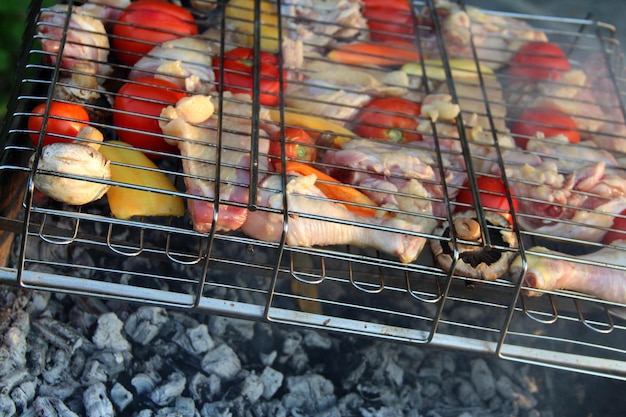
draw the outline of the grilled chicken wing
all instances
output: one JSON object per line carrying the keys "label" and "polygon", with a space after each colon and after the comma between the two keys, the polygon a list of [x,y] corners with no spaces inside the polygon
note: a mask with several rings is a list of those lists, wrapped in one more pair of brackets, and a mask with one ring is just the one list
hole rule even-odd
{"label": "grilled chicken wing", "polygon": [[[526,252],[527,270],[523,277],[525,285],[530,288],[529,295],[541,295],[542,292],[531,290],[569,290],[591,295],[610,302],[626,303],[626,271],[620,268],[626,267],[626,258],[623,247],[606,247],[590,254],[566,258],[564,254],[541,247],[533,247]],[[523,259],[518,255],[510,266],[510,273],[512,277],[520,277],[523,271]]]}
{"label": "grilled chicken wing", "polygon": [[253,238],[276,242],[280,240],[284,231],[286,232],[286,243],[290,245],[309,247],[313,246],[342,245],[352,245],[360,247],[369,247],[398,257],[400,261],[406,263],[414,261],[423,249],[426,239],[413,233],[424,233],[422,226],[396,217],[366,218],[355,215],[342,204],[330,201],[315,185],[316,176],[298,176],[289,178],[286,186],[288,215],[287,224],[284,224],[282,184],[281,175],[269,175],[259,183],[258,209],[249,213],[241,230]]}

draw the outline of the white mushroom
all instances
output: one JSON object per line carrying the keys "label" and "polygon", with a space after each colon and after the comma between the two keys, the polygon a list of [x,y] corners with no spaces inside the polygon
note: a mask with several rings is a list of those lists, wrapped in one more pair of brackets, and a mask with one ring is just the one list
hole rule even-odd
{"label": "white mushroom", "polygon": [[[36,188],[49,197],[57,201],[73,205],[83,205],[101,198],[110,187],[106,184],[92,181],[88,179],[111,180],[110,162],[98,151],[92,147],[83,144],[59,142],[51,144],[44,147],[37,165],[37,172],[34,179],[34,184]],[[78,179],[70,178],[63,175],[73,175],[86,178]],[[30,159],[32,165],[34,157]],[[43,171],[51,172],[43,174]]]}

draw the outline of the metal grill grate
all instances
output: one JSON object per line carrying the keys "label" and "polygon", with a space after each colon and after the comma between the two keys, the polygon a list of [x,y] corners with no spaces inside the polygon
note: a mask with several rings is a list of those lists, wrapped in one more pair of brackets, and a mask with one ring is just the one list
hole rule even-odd
{"label": "metal grill grate", "polygon": [[[378,250],[345,245],[312,246],[288,244],[284,232],[276,242],[254,238],[237,231],[195,230],[189,214],[181,218],[146,217],[122,220],[111,217],[106,198],[77,208],[42,198],[34,188],[29,159],[42,151],[29,140],[28,120],[35,105],[51,101],[53,89],[68,84],[65,77],[71,73],[41,45],[57,31],[43,33],[36,28],[59,26],[61,56],[76,45],[67,41],[69,22],[67,11],[42,8],[39,2],[33,2],[24,43],[24,55],[2,141],[0,173],[4,203],[0,220],[1,241],[9,254],[0,272],[1,281],[30,288],[184,308],[196,308],[211,312],[456,349],[494,353],[509,359],[626,379],[626,338],[620,303],[605,301],[578,292],[545,290],[542,297],[529,297],[520,282],[505,275],[493,281],[473,280],[437,267],[427,244],[416,260],[406,264]],[[426,187],[441,189],[441,195],[409,195],[402,191],[387,191],[396,198],[443,207],[440,213],[426,212],[419,214],[397,207],[388,209],[396,216],[416,216],[421,221],[449,222],[458,205],[454,195],[467,188],[478,198],[478,191],[449,179],[464,174],[474,185],[477,178],[508,167],[507,146],[498,135],[516,120],[515,110],[525,108],[523,97],[515,103],[501,101],[489,70],[469,80],[458,74],[451,64],[454,52],[447,40],[446,13],[433,13],[434,6],[413,1],[416,35],[410,40],[423,55],[443,57],[441,68],[420,67],[428,75],[405,87],[408,95],[448,91],[462,111],[473,103],[480,105],[475,117],[484,119],[483,137],[492,153],[478,154],[471,124],[476,121],[465,113],[454,121],[431,124],[433,144],[416,143],[397,145],[404,153],[434,151],[426,165],[434,175],[422,180]],[[602,115],[613,119],[615,138],[604,132],[607,144],[624,140],[624,81],[622,57],[611,27],[593,21],[488,12],[482,16],[517,19],[544,33],[565,50],[577,69],[592,52],[605,61],[608,74],[605,95],[615,112]],[[222,114],[222,124],[198,127],[217,138],[209,147],[219,152],[249,152],[223,139],[245,125],[249,130],[251,163],[245,170],[249,183],[256,184],[269,174],[286,179],[257,161],[267,156],[259,144],[268,139],[262,123],[280,127],[291,123],[285,107],[277,107],[274,121],[262,120],[258,83],[264,78],[256,72],[251,103],[219,93],[221,78],[201,80],[211,90],[219,109],[246,105],[251,116]],[[523,227],[544,215],[518,211],[512,214],[519,248],[498,247],[522,256],[524,267],[529,255],[548,256],[531,248],[539,243],[576,251],[576,255],[555,254],[556,258],[622,272],[625,268],[611,261],[586,260],[579,255],[605,248],[605,244]],[[296,217],[384,233],[459,244],[458,237],[442,238],[427,230],[406,230],[357,218],[339,219],[323,212],[309,212],[221,199],[216,211],[247,208],[257,214],[272,213],[286,219],[286,232]],[[222,13],[223,5],[203,9],[211,2],[194,2],[194,13],[216,47],[216,56],[243,41],[240,27]],[[315,28],[304,42],[305,50],[331,32],[352,29],[323,21],[323,16],[289,15],[295,11],[286,3],[277,8],[279,34],[286,35],[301,23]],[[188,203],[215,203],[215,198],[187,193],[185,163],[198,162],[195,156],[172,154],[158,161],[158,170],[172,179],[178,191],[147,190],[184,197]],[[502,32],[496,31],[468,38],[467,50],[476,70],[481,64],[498,64]],[[299,101],[314,105],[338,104],[303,95],[314,83],[304,70],[298,80],[282,78],[278,95],[291,106]],[[116,62],[113,49],[110,63],[113,73],[95,75],[114,100],[121,95],[116,90],[126,79],[129,68]],[[218,170],[214,181],[221,189],[246,185]],[[347,103],[331,115],[322,116],[328,121],[343,123],[339,110],[356,111],[361,105]],[[605,233],[609,226],[587,225],[570,220],[558,220],[573,229],[585,227]],[[514,186],[533,185],[528,179],[501,174],[506,184]],[[115,137],[115,128],[110,121],[91,121],[109,137]],[[530,157],[550,156],[551,141],[545,146],[523,154]],[[248,188],[249,202],[272,189],[261,186]],[[109,117],[116,111],[104,105],[91,103],[88,107]],[[505,70],[496,70],[498,85],[509,85],[512,81]],[[338,134],[310,127],[311,132],[332,141]],[[487,230],[484,208],[473,206],[483,230]],[[580,154],[558,154],[555,158],[577,164]],[[261,46],[261,24],[253,24],[257,51]],[[318,152],[333,152],[330,142],[317,141]],[[537,197],[514,196],[507,190],[506,199],[530,202]],[[40,10],[56,14],[56,22],[43,21]],[[202,161],[208,166],[228,167],[229,161]],[[592,190],[574,191],[576,198],[593,196]],[[594,148],[579,145],[564,148],[595,152]],[[624,159],[618,148],[610,150],[618,163]],[[310,61],[321,66],[329,61],[322,55]],[[578,116],[591,124],[597,119],[596,114]],[[619,165],[613,168],[617,179],[626,177]],[[361,94],[353,87],[343,87],[342,93]],[[250,13],[260,18],[259,1]],[[580,210],[565,201],[560,209]],[[506,99],[525,91],[505,91]],[[276,194],[286,202],[284,185]],[[241,125],[229,125],[225,119],[239,120]],[[349,64],[355,74],[365,68]],[[444,74],[447,81],[438,80],[434,74]],[[324,169],[341,168],[325,162]],[[362,192],[375,190],[361,184]],[[283,63],[289,59],[283,49]]]}

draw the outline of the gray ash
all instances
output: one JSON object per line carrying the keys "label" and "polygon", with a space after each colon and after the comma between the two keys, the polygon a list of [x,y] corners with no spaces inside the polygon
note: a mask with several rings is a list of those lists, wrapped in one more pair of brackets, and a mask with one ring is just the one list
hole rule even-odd
{"label": "gray ash", "polygon": [[[339,336],[318,331],[197,313],[43,292],[1,287],[0,412],[1,416],[111,416],[118,415],[144,417],[169,416],[410,416],[447,417],[510,416],[533,417],[563,415],[554,399],[578,405],[568,415],[591,415],[600,405],[581,394],[581,386],[589,390],[599,381],[576,374],[566,376],[570,382],[561,389],[563,373],[484,357],[348,336]],[[605,386],[613,382],[601,380]]]}

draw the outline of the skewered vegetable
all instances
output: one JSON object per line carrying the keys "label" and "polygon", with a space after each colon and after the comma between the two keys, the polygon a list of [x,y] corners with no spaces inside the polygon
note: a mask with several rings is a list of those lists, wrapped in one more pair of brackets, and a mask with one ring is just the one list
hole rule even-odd
{"label": "skewered vegetable", "polygon": [[[510,227],[510,223],[503,216],[487,211],[485,215],[488,230],[484,232],[489,235],[491,245],[486,245],[482,240],[482,234],[480,225],[476,218],[476,213],[473,209],[454,214],[452,226],[446,221],[435,230],[435,234],[442,237],[442,239],[430,239],[429,244],[435,260],[440,267],[448,272],[454,268],[454,274],[462,277],[492,281],[504,275],[517,252],[511,249],[518,247],[517,237]],[[452,235],[452,228],[457,241],[448,240]],[[458,249],[458,259],[454,258]]]}
{"label": "skewered vegetable", "polygon": [[[181,99],[186,97],[186,93],[180,90],[178,86],[166,80],[154,78],[140,78],[132,82],[128,82],[119,89],[119,95],[115,98],[113,121],[117,128],[117,134],[121,140],[139,149],[149,151],[175,153],[176,148],[166,143],[162,136],[162,132],[158,122],[162,110],[169,105],[173,105]],[[162,156],[151,152],[150,157],[154,159],[160,158]]]}
{"label": "skewered vegetable", "polygon": [[[231,0],[226,3],[225,14],[228,20],[234,27],[234,32],[243,37],[242,42],[246,45],[251,47],[254,45],[255,7],[255,2],[251,0]],[[268,1],[259,1],[260,13],[260,43],[261,49],[270,52],[275,52],[279,49],[278,32],[278,19],[274,4]]]}
{"label": "skewered vegetable", "polygon": [[234,94],[240,93],[252,96],[255,82],[253,74],[255,70],[260,72],[259,84],[258,89],[261,92],[259,97],[261,105],[274,106],[279,104],[280,100],[279,96],[280,88],[280,63],[277,56],[265,51],[260,51],[259,64],[256,68],[254,58],[255,54],[253,48],[239,47],[226,52],[222,58],[218,57],[213,59],[213,63],[216,80],[220,80],[220,66],[223,65],[223,87],[224,91],[229,91]]}
{"label": "skewered vegetable", "polygon": [[344,64],[357,65],[396,66],[405,64],[409,62],[416,62],[420,61],[420,55],[413,44],[407,42],[387,44],[379,43],[354,43],[341,45],[327,54],[327,58],[333,61]]}
{"label": "skewered vegetable", "polygon": [[79,131],[90,121],[88,113],[81,105],[56,101],[51,101],[47,121],[44,127],[44,117],[48,104],[44,103],[37,105],[33,110],[33,115],[30,116],[28,122],[28,129],[31,131],[29,135],[34,144],[37,145],[40,136],[40,132],[44,129],[43,146],[58,142],[73,142]]}
{"label": "skewered vegetable", "polygon": [[[479,192],[481,203],[484,209],[491,211],[504,217],[510,223],[512,223],[512,217],[510,213],[511,209],[506,193],[506,188],[502,179],[494,177],[482,176],[477,178],[476,182]],[[468,187],[459,191],[456,201],[461,204],[457,206],[457,212],[472,209],[474,204],[474,199],[471,191]],[[518,201],[514,197],[512,200],[514,210],[518,210]]]}
{"label": "skewered vegetable", "polygon": [[[107,193],[107,197],[110,209],[113,216],[120,219],[128,219],[135,216],[182,216],[184,212],[184,204],[182,198],[171,194],[177,190],[166,175],[158,169],[156,165],[140,151],[120,141],[110,141],[104,143],[100,150],[112,163],[111,168],[111,179],[121,185],[111,186]],[[148,190],[126,187],[123,184],[150,189]]]}
{"label": "skewered vegetable", "polygon": [[329,120],[307,114],[303,114],[299,111],[295,109],[287,109],[283,112],[284,120],[281,120],[281,112],[276,109],[270,109],[269,112],[271,120],[276,123],[284,122],[285,125],[297,126],[302,128],[314,137],[318,138],[324,133],[329,133],[335,136],[332,140],[332,145],[338,147],[342,143],[355,137],[355,133]]}
{"label": "skewered vegetable", "polygon": [[532,80],[536,81],[551,80],[559,80],[565,73],[571,69],[570,63],[562,49],[558,45],[547,42],[529,42],[520,47],[511,60],[508,73],[514,79],[511,81]]}
{"label": "skewered vegetable", "polygon": [[111,113],[112,101],[107,92],[98,82],[93,65],[83,63],[79,63],[73,66],[70,76],[59,80],[54,89],[53,94],[53,98],[61,101],[67,101],[77,104],[82,105],[88,114],[90,121],[100,123],[107,124],[111,124]]}
{"label": "skewered vegetable", "polygon": [[[63,175],[68,175],[105,180],[111,180],[111,167],[105,156],[93,147],[85,144],[62,142],[57,142],[45,146],[37,163],[37,172],[34,178],[34,186],[45,195],[57,201],[73,205],[83,205],[99,199],[104,195],[109,188],[108,184],[82,179],[69,178]],[[34,164],[34,155],[30,162]],[[50,170],[50,174],[41,172]]]}
{"label": "skewered vegetable", "polygon": [[[314,175],[316,178],[315,186],[319,189],[329,198],[345,202],[346,208],[356,214],[366,217],[375,217],[378,211],[376,203],[357,189],[345,184],[307,164],[295,161],[287,161],[285,167],[286,172],[296,173],[302,176],[307,176]],[[277,168],[281,168],[279,164]]]}
{"label": "skewered vegetable", "polygon": [[382,98],[376,98],[371,101],[358,113],[355,121],[354,132],[358,135],[367,138],[371,138],[390,141],[398,143],[405,143],[422,140],[422,136],[416,131],[419,123],[418,117],[421,115],[421,104],[397,97],[384,97]]}
{"label": "skewered vegetable", "polygon": [[525,110],[511,126],[511,131],[514,137],[516,144],[521,148],[526,149],[529,139],[540,133],[546,138],[550,138],[559,135],[565,136],[569,142],[575,144],[579,143],[581,139],[581,135],[576,123],[572,117],[553,107],[541,106]]}
{"label": "skewered vegetable", "polygon": [[362,15],[367,19],[367,25],[369,29],[370,38],[375,41],[380,42],[406,42],[412,40],[415,36],[415,24],[413,14],[410,10],[410,5],[408,10],[401,9],[402,6],[395,6],[398,8],[380,7],[375,7],[367,5]]}
{"label": "skewered vegetable", "polygon": [[[437,81],[446,81],[447,77],[444,63],[438,59],[426,59],[422,62],[413,62],[403,65],[402,70],[408,74],[420,77],[426,73],[427,78]],[[477,69],[484,75],[494,75],[493,70],[484,64],[479,64],[475,61],[470,59],[450,59],[447,64],[451,71],[453,79],[474,78],[478,76]]]}
{"label": "skewered vegetable", "polygon": [[[284,133],[285,145],[284,143],[285,159],[295,159],[307,162],[315,162],[317,155],[317,149],[315,146],[315,141],[307,132],[300,128],[285,128]],[[270,161],[274,166],[281,163],[282,147],[282,132],[278,131],[273,135],[273,139],[270,143],[269,148]]]}
{"label": "skewered vegetable", "polygon": [[112,44],[118,59],[124,64],[132,66],[143,56],[149,53],[152,48],[167,41],[186,36],[199,34],[192,14],[184,8],[168,2],[152,0],[140,0],[130,4],[121,14],[113,27],[113,33]]}

